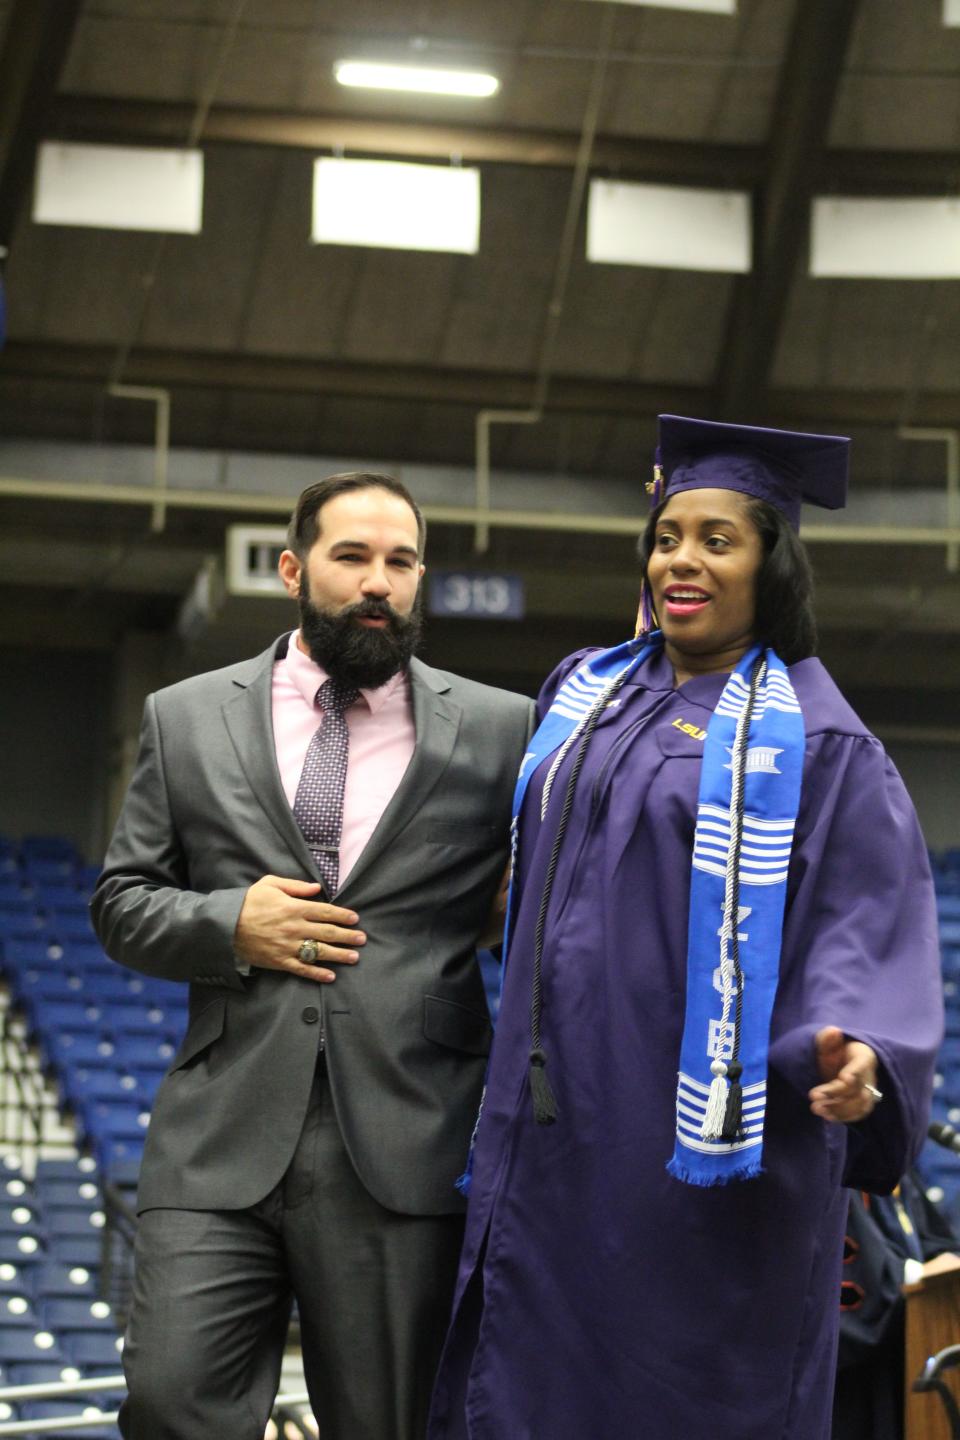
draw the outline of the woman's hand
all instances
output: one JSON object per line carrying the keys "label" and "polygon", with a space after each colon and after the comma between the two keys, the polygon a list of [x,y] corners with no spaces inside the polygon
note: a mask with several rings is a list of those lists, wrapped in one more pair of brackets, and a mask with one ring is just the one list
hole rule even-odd
{"label": "woman's hand", "polygon": [[812,1113],[830,1122],[851,1123],[865,1119],[879,1103],[877,1088],[878,1063],[876,1053],[865,1043],[847,1038],[839,1028],[831,1026],[820,1029],[815,1038],[817,1067],[823,1082],[809,1092]]}

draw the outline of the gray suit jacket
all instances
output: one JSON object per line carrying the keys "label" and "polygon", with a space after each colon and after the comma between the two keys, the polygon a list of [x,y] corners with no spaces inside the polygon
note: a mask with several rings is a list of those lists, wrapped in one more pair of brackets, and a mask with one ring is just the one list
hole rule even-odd
{"label": "gray suit jacket", "polygon": [[474,948],[506,862],[512,790],[533,717],[529,700],[411,662],[410,673],[416,735],[415,756],[379,824],[336,899],[357,912],[368,938],[356,967],[342,967],[334,985],[321,985],[274,971],[238,975],[231,941],[247,887],[265,874],[319,879],[281,786],[272,732],[270,677],[286,637],[256,659],[186,680],[147,698],[138,762],[92,903],[94,927],[111,957],[140,972],[189,983],[190,1026],[155,1102],[140,1179],[139,1207],[238,1208],[256,1203],[279,1181],[293,1153],[308,1102],[322,1025],[326,1033],[328,1072],[340,1128],[358,1174],[372,1195],[390,1210],[414,1214],[446,1214],[462,1207],[452,1184],[463,1167],[492,1035]]}

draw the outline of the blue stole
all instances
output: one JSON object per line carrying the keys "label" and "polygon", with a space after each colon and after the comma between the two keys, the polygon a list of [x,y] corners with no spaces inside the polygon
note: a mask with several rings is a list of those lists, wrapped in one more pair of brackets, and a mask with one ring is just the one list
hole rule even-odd
{"label": "blue stole", "polygon": [[[680,1056],[675,1150],[667,1168],[678,1180],[706,1186],[749,1178],[761,1172],[770,1020],[777,986],[788,869],[799,802],[805,745],[803,716],[783,661],[771,650],[754,645],[731,673],[708,725],[701,771],[691,877],[685,1026]],[[544,788],[541,813],[545,813],[554,774],[589,718],[634,670],[663,646],[662,634],[657,632],[588,657],[561,685],[522,762],[514,796],[511,847],[515,863],[520,816],[530,776],[547,757],[557,751]],[[516,887],[510,879],[502,960],[506,969]]]}
{"label": "blue stole", "polygon": [[[701,1186],[751,1178],[761,1172],[770,1022],[778,980],[787,877],[800,796],[805,744],[804,719],[785,666],[771,649],[752,648],[731,673],[707,729],[700,780],[692,869],[688,937],[686,1013],[679,1068],[675,1151],[667,1170],[677,1178]],[[749,717],[750,676],[757,681]]]}

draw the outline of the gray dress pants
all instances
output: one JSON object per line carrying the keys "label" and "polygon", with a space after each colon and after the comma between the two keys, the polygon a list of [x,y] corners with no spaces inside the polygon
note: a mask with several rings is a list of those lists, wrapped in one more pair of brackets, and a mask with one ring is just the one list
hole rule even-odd
{"label": "gray dress pants", "polygon": [[425,1217],[396,1214],[381,1207],[362,1186],[344,1149],[322,1065],[297,1150],[283,1181],[254,1208],[234,1211],[149,1210],[141,1214],[137,1237],[133,1303],[123,1355],[129,1393],[121,1411],[120,1428],[127,1440],[261,1440],[276,1392],[293,1296],[298,1302],[307,1384],[322,1440],[423,1440],[434,1374],[447,1324],[463,1229],[461,1216]]}

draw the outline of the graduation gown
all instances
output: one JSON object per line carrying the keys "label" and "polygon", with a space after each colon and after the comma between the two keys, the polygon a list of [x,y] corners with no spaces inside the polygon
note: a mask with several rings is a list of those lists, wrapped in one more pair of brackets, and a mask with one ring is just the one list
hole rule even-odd
{"label": "graduation gown", "polygon": [[[829,1433],[837,1334],[837,1295],[848,1196],[842,1185],[890,1191],[921,1144],[942,1023],[936,917],[927,853],[911,803],[892,764],[814,658],[790,667],[807,735],[802,795],[788,884],[779,985],[772,1020],[762,1177],[706,1189],[674,1180],[664,1168],[673,1151],[676,1081],[684,1015],[691,858],[704,734],[727,676],[702,676],[674,689],[672,669],[662,652],[640,666],[599,720],[581,770],[544,929],[542,1036],[559,1116],[552,1127],[534,1123],[527,1080],[534,939],[539,902],[574,751],[557,771],[544,820],[539,816],[547,759],[530,780],[522,816],[515,919],[486,1097],[478,1129],[466,1238],[452,1322],[437,1381],[428,1440],[824,1440]],[[816,1082],[814,1035],[829,1023],[872,1045],[880,1059],[883,1102],[860,1126],[829,1125],[810,1114],[807,1092]],[[541,715],[581,654],[560,666],[541,692]]]}

